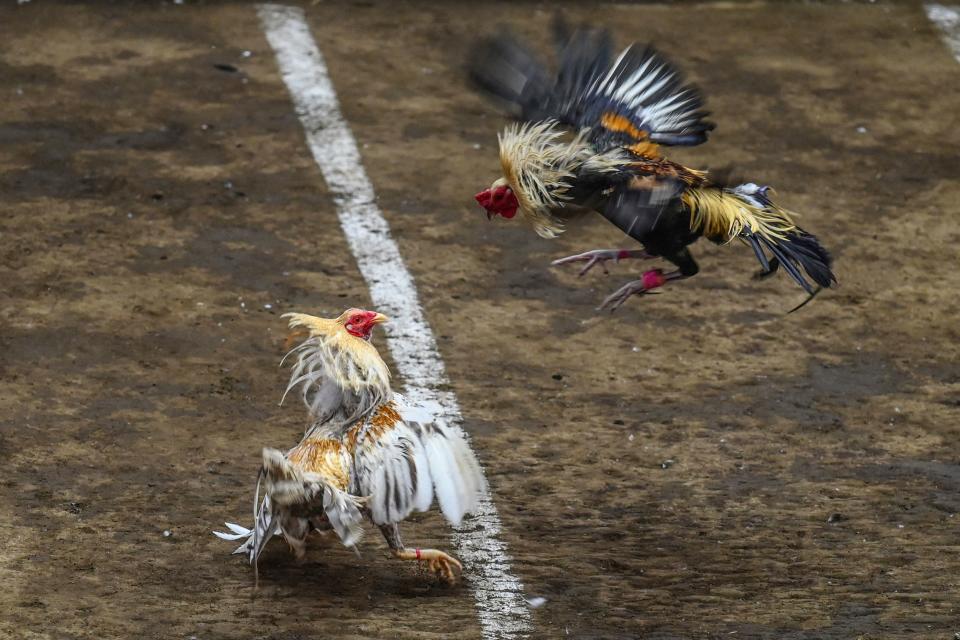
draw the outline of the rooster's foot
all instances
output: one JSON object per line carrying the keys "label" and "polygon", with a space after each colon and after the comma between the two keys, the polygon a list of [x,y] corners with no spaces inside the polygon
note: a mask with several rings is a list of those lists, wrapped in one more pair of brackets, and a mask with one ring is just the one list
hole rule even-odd
{"label": "rooster's foot", "polygon": [[457,580],[457,574],[462,571],[462,565],[457,559],[444,552],[433,549],[402,549],[393,551],[394,555],[397,559],[424,561],[428,563],[429,568],[441,578],[450,584],[455,584]]}
{"label": "rooster's foot", "polygon": [[655,269],[643,273],[641,279],[629,282],[604,299],[598,310],[603,310],[607,308],[612,312],[622,306],[630,296],[648,294],[654,289],[661,287],[670,279],[672,274],[664,275],[660,269]]}
{"label": "rooster's foot", "polygon": [[648,254],[644,251],[636,250],[620,250],[613,249],[609,250],[593,250],[555,260],[550,265],[556,266],[578,262],[587,262],[577,276],[582,276],[599,263],[605,274],[609,273],[605,263],[611,259],[616,263],[623,259],[649,259],[655,257]]}

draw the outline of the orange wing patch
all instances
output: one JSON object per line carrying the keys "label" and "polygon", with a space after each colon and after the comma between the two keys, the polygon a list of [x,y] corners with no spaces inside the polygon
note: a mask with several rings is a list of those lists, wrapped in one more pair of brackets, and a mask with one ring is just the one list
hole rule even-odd
{"label": "orange wing patch", "polygon": [[659,156],[658,145],[649,141],[649,136],[646,132],[638,128],[626,117],[612,112],[608,112],[601,115],[600,125],[610,131],[620,133],[625,133],[638,142],[634,144],[623,147],[638,157],[655,158]]}
{"label": "orange wing patch", "polygon": [[655,158],[659,157],[659,145],[648,141],[643,141],[624,147],[635,156],[646,158]]}
{"label": "orange wing patch", "polygon": [[[401,421],[401,417],[395,407],[393,401],[382,404],[370,420],[370,424],[365,436],[365,441],[375,441],[391,430]],[[346,434],[346,443],[349,451],[354,452],[359,434],[363,426],[363,422],[357,422]]]}
{"label": "orange wing patch", "polygon": [[289,452],[288,459],[303,470],[319,474],[328,479],[340,489],[345,491],[349,482],[349,472],[344,467],[341,455],[343,446],[340,442],[325,438],[315,437],[306,439]]}
{"label": "orange wing patch", "polygon": [[[322,475],[338,488],[345,491],[349,483],[349,469],[344,466],[344,454],[348,454],[352,459],[363,422],[358,422],[349,429],[342,441],[320,436],[307,438],[290,451],[287,456],[292,463],[303,470]],[[402,419],[393,402],[382,404],[370,420],[369,427],[364,438],[364,442],[371,443],[375,442],[395,427]]]}
{"label": "orange wing patch", "polygon": [[614,132],[622,132],[626,133],[637,140],[646,140],[647,134],[636,127],[632,123],[629,119],[621,115],[610,112],[602,114],[600,123],[607,129]]}

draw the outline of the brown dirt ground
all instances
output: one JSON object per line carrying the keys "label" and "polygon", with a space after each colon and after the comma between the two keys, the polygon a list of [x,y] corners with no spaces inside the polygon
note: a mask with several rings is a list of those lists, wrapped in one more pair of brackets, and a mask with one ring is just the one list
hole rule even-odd
{"label": "brown dirt ground", "polygon": [[[612,26],[620,41],[653,39],[704,87],[719,127],[709,144],[677,155],[696,166],[734,166],[748,178],[777,186],[782,200],[835,251],[841,285],[795,315],[783,314],[803,297],[784,277],[754,283],[752,257],[746,248],[697,245],[702,274],[659,295],[632,301],[614,317],[595,315],[595,303],[637,271],[629,263],[582,279],[546,267],[551,258],[623,241],[599,220],[585,221],[556,242],[541,240],[519,224],[487,224],[470,198],[496,176],[495,134],[503,118],[466,87],[459,65],[470,39],[502,21],[546,47],[547,6],[478,3],[429,5],[311,4],[307,10],[384,209],[414,275],[494,492],[515,567],[528,593],[549,599],[533,616],[537,638],[949,638],[960,629],[960,366],[958,362],[958,85],[960,70],[918,5],[571,5],[569,14]],[[292,445],[303,425],[296,406],[279,407],[282,311],[329,313],[370,302],[251,5],[66,5],[7,2],[0,9],[0,188],[4,211],[0,225],[0,497],[0,634],[12,638],[479,638],[469,586],[450,588],[391,560],[372,530],[362,561],[338,546],[314,546],[306,565],[296,566],[280,542],[270,548],[256,594],[250,570],[209,533],[221,520],[245,520],[260,447]],[[432,512],[406,526],[406,538],[420,545],[448,546],[446,525]]]}

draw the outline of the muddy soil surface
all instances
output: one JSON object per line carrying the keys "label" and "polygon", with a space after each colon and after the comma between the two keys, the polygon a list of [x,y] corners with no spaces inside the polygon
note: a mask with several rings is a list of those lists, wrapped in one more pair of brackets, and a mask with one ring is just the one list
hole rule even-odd
{"label": "muddy soil surface", "polygon": [[[539,4],[318,3],[305,6],[384,210],[415,279],[491,485],[513,561],[527,594],[548,599],[532,613],[536,638],[945,639],[960,631],[960,420],[957,113],[960,70],[918,5],[571,5],[567,13],[611,26],[619,41],[654,40],[704,88],[719,126],[708,145],[675,154],[695,167],[733,167],[750,180],[768,184],[835,253],[840,286],[792,316],[784,313],[804,297],[785,277],[753,282],[754,260],[746,247],[696,245],[701,275],[602,316],[595,304],[641,268],[628,263],[584,277],[547,267],[554,257],[624,242],[600,219],[583,220],[557,241],[541,240],[520,223],[488,224],[470,197],[497,177],[496,132],[505,119],[466,87],[460,64],[471,39],[503,22],[545,48],[551,9]],[[329,315],[370,301],[252,6],[146,3],[84,6],[9,2],[0,9],[0,383],[0,534],[0,636],[12,638],[480,638],[470,581],[453,588],[390,558],[372,529],[360,559],[336,544],[315,546],[298,566],[280,541],[268,548],[256,593],[250,570],[209,532],[225,519],[246,522],[260,447],[293,445],[304,424],[299,406],[278,407],[285,310]],[[448,528],[431,512],[404,527],[408,543],[449,548]]]}

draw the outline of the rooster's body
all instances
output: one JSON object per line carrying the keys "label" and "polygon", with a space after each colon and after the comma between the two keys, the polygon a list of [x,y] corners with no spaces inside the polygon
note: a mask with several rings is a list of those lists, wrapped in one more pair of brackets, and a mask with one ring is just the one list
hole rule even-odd
{"label": "rooster's body", "polygon": [[427,511],[436,496],[444,516],[457,525],[465,513],[474,512],[485,483],[478,462],[460,433],[435,422],[433,417],[390,390],[388,369],[369,340],[371,328],[385,318],[371,312],[350,310],[334,321],[291,313],[290,327],[307,333],[308,338],[291,352],[297,358],[287,391],[301,384],[303,399],[311,413],[312,425],[300,443],[285,454],[275,449],[263,449],[263,465],[257,487],[264,486],[264,499],[255,505],[255,525],[250,529],[227,523],[233,533],[217,533],[224,539],[245,539],[235,553],[244,553],[255,566],[268,539],[282,534],[300,560],[305,554],[308,535],[313,531],[335,531],[345,546],[352,547],[361,539],[363,519],[368,518],[381,528],[395,558],[426,561],[445,578],[452,581],[458,561],[445,553],[431,549],[406,549],[400,538],[398,524],[415,511]]}
{"label": "rooster's body", "polygon": [[771,274],[781,267],[810,294],[835,282],[830,257],[815,238],[796,225],[789,213],[771,202],[768,188],[749,183],[731,187],[711,180],[705,173],[666,159],[661,154],[661,146],[701,144],[711,129],[699,90],[684,82],[679,72],[654,49],[629,47],[614,61],[608,33],[581,28],[570,36],[561,26],[559,71],[553,79],[530,52],[508,34],[491,38],[478,45],[471,66],[472,77],[483,88],[512,107],[522,123],[509,126],[499,137],[503,177],[476,197],[489,214],[511,218],[519,211],[542,237],[554,238],[564,230],[564,220],[584,210],[595,210],[643,246],[643,250],[595,250],[560,260],[554,263],[586,262],[581,275],[596,264],[609,260],[662,257],[677,266],[675,271],[650,270],[609,297],[602,306],[618,307],[632,294],[645,293],[670,281],[694,276],[699,268],[688,247],[702,236],[720,244],[739,239],[751,245],[763,268],[762,276]]}

